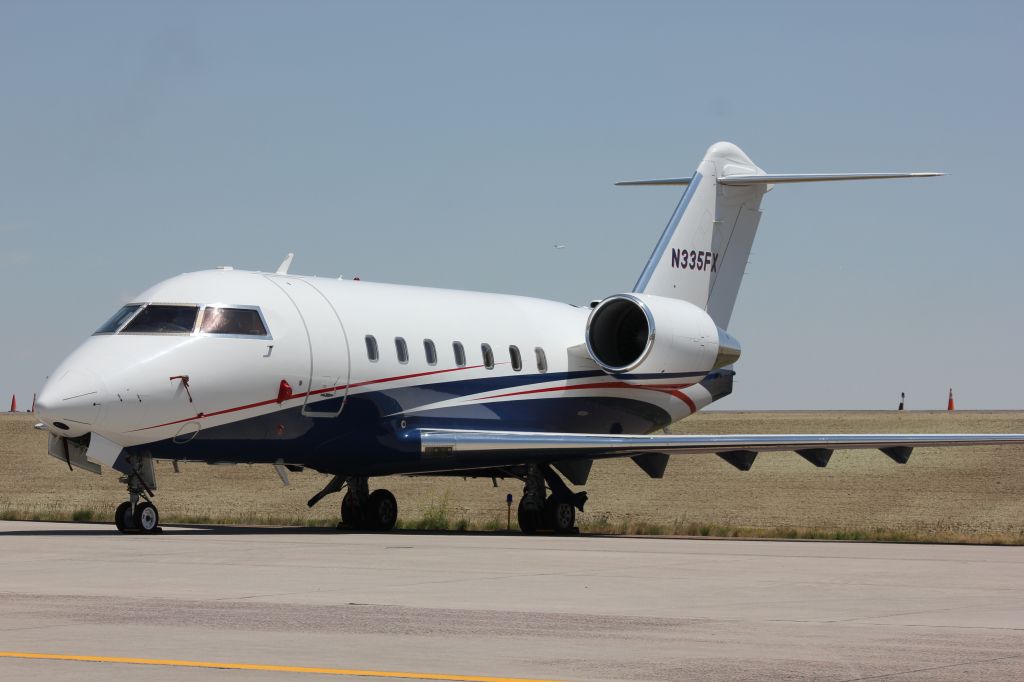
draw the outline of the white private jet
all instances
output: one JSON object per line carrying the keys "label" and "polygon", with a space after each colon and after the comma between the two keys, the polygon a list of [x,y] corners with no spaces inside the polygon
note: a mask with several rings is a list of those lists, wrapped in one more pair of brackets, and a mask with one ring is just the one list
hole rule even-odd
{"label": "white private jet", "polygon": [[310,468],[334,477],[308,504],[342,489],[341,523],[354,528],[389,530],[395,525],[398,504],[389,490],[369,491],[369,477],[404,474],[516,477],[525,483],[517,517],[522,531],[571,532],[587,497],[566,484],[585,485],[594,458],[629,457],[652,478],[662,477],[670,455],[712,453],[747,471],[758,452],[790,450],[822,468],[836,449],[877,448],[897,462],[906,463],[914,446],[1022,444],[1022,434],[650,435],[730,394],[741,345],[726,331],[761,214],[761,198],[774,184],[935,176],[939,173],[768,175],[732,143],[713,144],[691,178],[619,183],[627,185],[681,185],[687,188],[633,290],[582,307],[532,298],[291,275],[291,254],[275,273],[240,271],[225,267],[173,277],[143,292],[106,322],[55,370],[39,394],[35,410],[49,434],[49,453],[75,467],[98,473],[103,465],[121,472],[130,497],[114,513],[120,531],[153,532],[159,529],[153,461],[272,464],[287,484],[287,472]]}

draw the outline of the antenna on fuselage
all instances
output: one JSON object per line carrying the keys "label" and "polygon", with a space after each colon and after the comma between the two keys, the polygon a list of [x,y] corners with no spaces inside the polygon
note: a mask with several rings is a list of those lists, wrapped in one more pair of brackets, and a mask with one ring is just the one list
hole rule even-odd
{"label": "antenna on fuselage", "polygon": [[294,253],[288,253],[286,257],[277,269],[275,274],[283,275],[288,274],[288,271],[292,263],[294,257]]}

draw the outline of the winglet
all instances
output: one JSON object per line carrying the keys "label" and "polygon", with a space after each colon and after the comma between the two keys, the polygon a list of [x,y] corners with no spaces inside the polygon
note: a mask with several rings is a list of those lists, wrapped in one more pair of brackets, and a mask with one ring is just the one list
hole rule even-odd
{"label": "winglet", "polygon": [[294,253],[288,253],[286,257],[277,269],[275,274],[283,275],[288,274],[288,271],[292,263],[294,257]]}

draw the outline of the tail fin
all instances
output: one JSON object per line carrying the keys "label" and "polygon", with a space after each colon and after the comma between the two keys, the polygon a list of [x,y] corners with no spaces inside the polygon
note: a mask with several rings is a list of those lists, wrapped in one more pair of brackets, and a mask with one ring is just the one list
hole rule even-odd
{"label": "tail fin", "polygon": [[742,150],[729,142],[719,142],[709,148],[693,176],[689,179],[647,180],[617,183],[621,185],[683,185],[687,188],[663,233],[633,291],[689,301],[705,309],[720,328],[727,329],[761,215],[760,204],[764,195],[774,184],[806,182],[936,176],[940,173],[830,174],[820,175],[770,175],[755,165]]}

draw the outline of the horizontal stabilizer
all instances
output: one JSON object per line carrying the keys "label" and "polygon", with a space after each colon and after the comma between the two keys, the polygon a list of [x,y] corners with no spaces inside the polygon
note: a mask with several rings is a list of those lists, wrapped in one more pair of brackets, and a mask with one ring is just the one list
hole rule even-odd
{"label": "horizontal stabilizer", "polygon": [[[834,174],[757,174],[724,176],[717,179],[718,184],[724,185],[741,186],[814,182],[824,182],[854,180],[867,180],[936,177],[943,176],[945,173],[933,172],[912,172],[910,173],[856,173]],[[651,179],[615,182],[615,186],[688,186],[693,178],[667,178],[665,179]]]}
{"label": "horizontal stabilizer", "polygon": [[[931,172],[916,172],[912,173],[866,173],[844,174],[773,174],[739,175],[726,176],[718,178],[718,183],[724,185],[734,185],[745,186],[761,184],[779,184],[809,182],[820,182],[854,180],[892,179],[907,178],[935,177],[944,175],[943,173]],[[645,184],[657,184],[649,181]]]}
{"label": "horizontal stabilizer", "polygon": [[688,186],[691,182],[692,178],[670,178],[668,179],[653,179],[645,180],[623,181],[615,183],[616,186]]}

